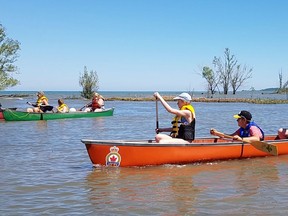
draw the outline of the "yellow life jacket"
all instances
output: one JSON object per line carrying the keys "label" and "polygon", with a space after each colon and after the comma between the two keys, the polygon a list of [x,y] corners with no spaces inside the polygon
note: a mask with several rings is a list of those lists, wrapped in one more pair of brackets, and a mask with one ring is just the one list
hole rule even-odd
{"label": "yellow life jacket", "polygon": [[39,98],[38,99],[36,103],[37,107],[38,106],[42,105],[44,99],[45,100],[46,98],[47,102],[48,102],[48,101],[47,97],[43,96]]}
{"label": "yellow life jacket", "polygon": [[67,107],[68,111],[69,110],[67,105],[63,103],[63,104],[58,107],[57,109],[60,113],[61,112],[64,110],[64,107]]}
{"label": "yellow life jacket", "polygon": [[[172,132],[170,134],[171,137],[177,137],[179,128],[178,124],[181,123],[180,118],[181,120],[181,116],[177,116],[177,114],[173,119],[171,123],[172,125]],[[193,115],[195,118],[195,111],[192,105],[190,104],[182,106],[180,110],[189,110]]]}

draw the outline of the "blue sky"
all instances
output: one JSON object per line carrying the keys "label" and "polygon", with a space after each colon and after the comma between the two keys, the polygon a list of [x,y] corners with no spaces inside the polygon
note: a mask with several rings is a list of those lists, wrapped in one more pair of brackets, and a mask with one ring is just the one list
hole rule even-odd
{"label": "blue sky", "polygon": [[100,91],[146,91],[179,91],[206,90],[206,82],[201,76],[201,67],[206,66],[211,66],[214,56],[223,57],[225,48],[229,48],[240,64],[253,68],[253,77],[246,82],[242,89],[274,87],[278,87],[279,83],[278,73],[282,70],[284,81],[288,80],[288,1],[278,0],[173,0],[30,0],[0,0],[1,9],[0,22],[6,29],[7,36],[20,42],[21,46],[20,55],[16,64],[20,70],[20,74],[13,76],[21,81],[21,85],[6,90],[83,90],[79,84],[79,76],[84,70],[84,66],[98,73]]}

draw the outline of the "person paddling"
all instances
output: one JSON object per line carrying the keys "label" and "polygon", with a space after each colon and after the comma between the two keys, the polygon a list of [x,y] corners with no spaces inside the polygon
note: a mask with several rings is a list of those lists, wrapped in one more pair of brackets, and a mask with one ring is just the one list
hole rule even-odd
{"label": "person paddling", "polygon": [[48,99],[45,95],[43,91],[38,91],[36,95],[38,96],[37,100],[35,104],[33,104],[29,102],[26,102],[30,105],[34,106],[34,108],[27,108],[27,112],[42,112],[51,111],[53,108],[53,106],[49,106]]}
{"label": "person paddling", "polygon": [[[177,143],[190,143],[194,140],[195,136],[195,124],[196,118],[195,111],[192,105],[190,104],[191,100],[191,96],[187,93],[182,93],[178,96],[172,99],[177,100],[177,104],[180,109],[175,109],[170,106],[163,98],[158,92],[154,92],[154,97],[161,102],[165,109],[170,113],[174,114],[175,116],[172,122],[172,127],[168,128],[156,128],[156,133],[158,133],[155,138],[156,142],[161,143],[166,143],[170,142]],[[158,134],[160,132],[170,132],[170,135],[164,134]]]}
{"label": "person paddling", "polygon": [[93,112],[102,111],[104,108],[104,100],[105,100],[103,96],[95,92],[93,95],[92,101],[86,105],[87,108],[83,111],[88,112]]}
{"label": "person paddling", "polygon": [[276,138],[281,139],[288,139],[288,129],[286,128],[279,128],[277,132],[278,132],[278,137]]}
{"label": "person paddling", "polygon": [[241,112],[233,116],[237,121],[239,128],[238,130],[237,130],[233,133],[229,135],[225,135],[225,134],[220,132],[215,129],[211,129],[209,134],[213,135],[218,136],[222,138],[229,136],[230,136],[235,140],[248,142],[251,141],[259,141],[264,140],[264,133],[262,129],[253,121],[252,120],[252,115],[249,111],[243,110]]}

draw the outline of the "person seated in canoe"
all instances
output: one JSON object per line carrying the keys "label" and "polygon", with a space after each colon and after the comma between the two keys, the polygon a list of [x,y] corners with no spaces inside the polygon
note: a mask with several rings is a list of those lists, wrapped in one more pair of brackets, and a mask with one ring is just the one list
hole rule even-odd
{"label": "person seated in canoe", "polygon": [[86,106],[87,108],[83,111],[88,112],[95,112],[102,111],[104,110],[104,106],[105,100],[103,96],[95,92],[93,95],[92,101],[88,104]]}
{"label": "person seated in canoe", "polygon": [[249,142],[250,141],[260,141],[264,140],[264,133],[262,129],[253,121],[252,120],[252,115],[249,111],[243,110],[241,112],[233,116],[233,117],[237,119],[237,121],[239,128],[233,133],[229,135],[227,135],[216,130],[217,129],[211,129],[209,134],[213,135],[218,136],[222,138],[231,138],[234,140]]}
{"label": "person seated in canoe", "polygon": [[38,91],[40,92],[36,92],[38,93],[36,94],[38,98],[35,104],[33,104],[29,102],[27,102],[28,104],[33,106],[33,108],[27,108],[27,112],[39,112],[37,113],[42,112],[51,111],[53,108],[53,106],[49,106],[48,99],[45,95],[43,91]]}
{"label": "person seated in canoe", "polygon": [[281,139],[288,139],[288,132],[287,128],[282,128],[278,129],[278,137],[276,138]]}
{"label": "person seated in canoe", "polygon": [[55,112],[60,113],[65,113],[69,112],[69,107],[64,103],[63,99],[58,99],[58,104],[57,111]]}
{"label": "person seated in canoe", "polygon": [[[191,103],[191,96],[187,93],[182,93],[178,96],[172,99],[177,100],[177,104],[179,109],[175,109],[170,106],[163,98],[158,92],[154,92],[154,97],[161,102],[165,109],[170,113],[175,115],[172,122],[172,127],[168,128],[156,128],[157,135],[155,137],[156,142],[161,143],[190,143],[194,140],[195,136],[195,124],[196,118],[195,111],[193,107],[190,103]],[[157,134],[160,132],[170,132],[170,135],[166,134]],[[158,110],[155,111],[158,113]]]}

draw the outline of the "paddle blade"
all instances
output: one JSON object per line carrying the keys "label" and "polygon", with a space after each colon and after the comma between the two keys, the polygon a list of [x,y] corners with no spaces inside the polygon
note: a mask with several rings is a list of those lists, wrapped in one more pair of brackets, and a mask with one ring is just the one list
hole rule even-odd
{"label": "paddle blade", "polygon": [[258,141],[250,141],[249,143],[254,147],[259,150],[275,156],[279,155],[278,154],[278,150],[277,146],[276,146],[272,144],[266,143],[268,142]]}
{"label": "paddle blade", "polygon": [[52,111],[53,110],[53,106],[47,105],[45,107],[47,111]]}
{"label": "paddle blade", "polygon": [[52,111],[54,107],[50,105],[40,105],[42,109],[43,112],[50,111]]}

